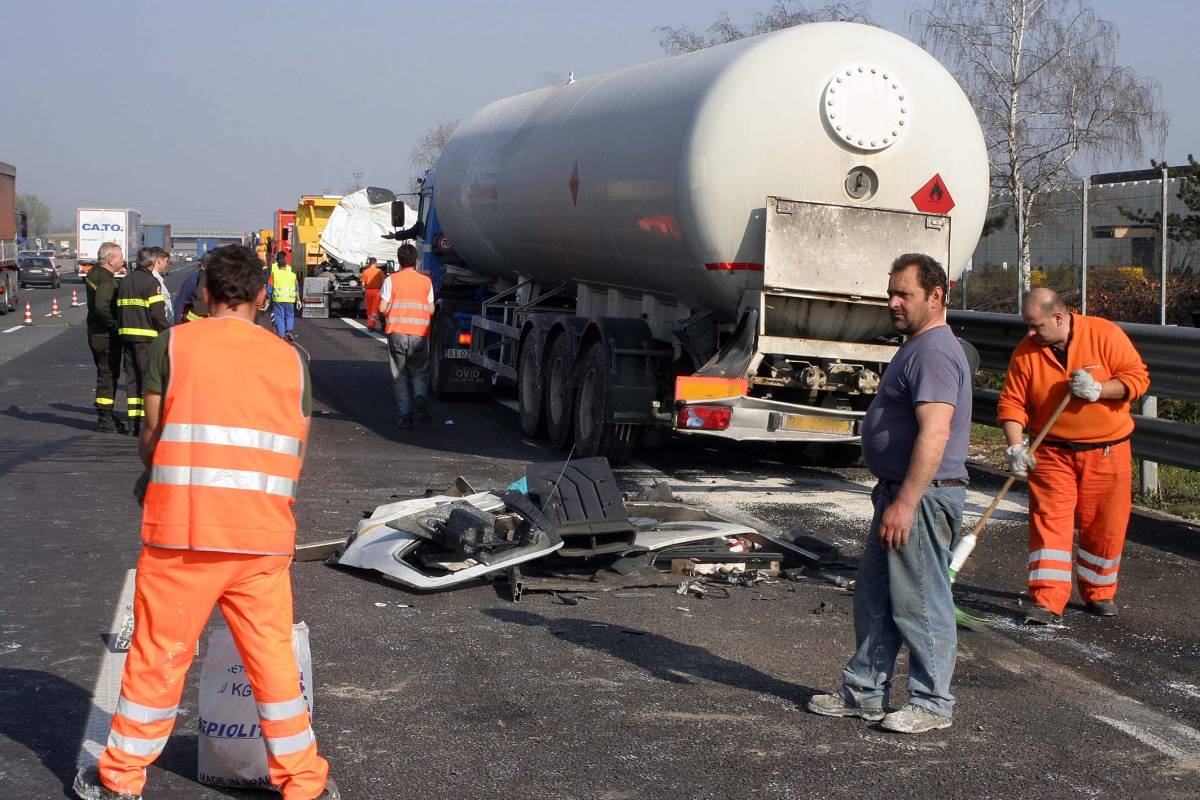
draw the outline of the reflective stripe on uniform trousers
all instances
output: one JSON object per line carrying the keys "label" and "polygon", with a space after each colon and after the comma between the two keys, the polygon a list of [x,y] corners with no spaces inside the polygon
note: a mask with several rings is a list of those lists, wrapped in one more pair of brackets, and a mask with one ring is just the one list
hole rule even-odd
{"label": "reflective stripe on uniform trousers", "polygon": [[[1083,549],[1078,547],[1075,571],[1079,578],[1094,585],[1101,586],[1113,585],[1118,582],[1120,555],[1110,559],[1102,558]],[[1108,574],[1101,574],[1102,570]]]}
{"label": "reflective stripe on uniform trousers", "polygon": [[1027,561],[1031,564],[1041,560],[1060,561],[1068,563],[1072,563],[1071,553],[1065,551],[1047,548],[1044,548],[1031,552]]}
{"label": "reflective stripe on uniform trousers", "polygon": [[263,737],[270,755],[279,756],[288,755],[293,753],[300,752],[315,744],[315,737],[311,727],[293,736],[275,738]]}
{"label": "reflective stripe on uniform trousers", "polygon": [[144,336],[153,338],[158,336],[159,331],[151,329],[129,328],[118,328],[118,335],[137,336]]}
{"label": "reflective stripe on uniform trousers", "polygon": [[150,482],[171,485],[187,485],[214,488],[237,489],[262,491],[268,494],[291,497],[295,494],[296,482],[288,478],[255,471],[204,467],[154,465],[151,471]]}
{"label": "reflective stripe on uniform trousers", "polygon": [[134,756],[149,756],[158,754],[164,749],[169,737],[147,739],[123,735],[111,730],[107,742],[107,747],[116,749]]}
{"label": "reflective stripe on uniform trousers", "polygon": [[110,397],[99,397],[99,396],[95,398],[95,404],[98,405],[110,406],[114,404],[114,399]]}
{"label": "reflective stripe on uniform trousers", "polygon": [[308,712],[308,704],[301,694],[291,700],[267,703],[261,702],[257,703],[258,716],[264,720],[282,720],[297,716]]}
{"label": "reflective stripe on uniform trousers", "polygon": [[136,397],[127,397],[127,416],[132,417],[145,417],[144,404],[144,399]]}
{"label": "reflective stripe on uniform trousers", "polygon": [[135,722],[143,724],[162,721],[174,718],[177,713],[178,705],[165,708],[159,708],[143,705],[129,700],[122,694],[119,698],[115,713]]}
{"label": "reflective stripe on uniform trousers", "polygon": [[203,424],[169,423],[163,427],[160,441],[208,444],[254,448],[287,455],[300,456],[302,452],[302,444],[298,438],[249,428]]}
{"label": "reflective stripe on uniform trousers", "polygon": [[1072,579],[1072,574],[1070,570],[1042,569],[1037,569],[1029,571],[1028,580],[1031,581],[1043,580],[1048,581],[1057,581],[1070,583]]}

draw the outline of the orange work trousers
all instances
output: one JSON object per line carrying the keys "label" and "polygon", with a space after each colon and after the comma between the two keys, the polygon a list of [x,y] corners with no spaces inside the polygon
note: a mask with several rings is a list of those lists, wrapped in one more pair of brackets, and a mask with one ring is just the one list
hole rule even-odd
{"label": "orange work trousers", "polygon": [[289,557],[234,554],[144,547],[138,563],[134,609],[135,627],[106,749],[99,760],[100,780],[111,790],[139,796],[146,782],[146,767],[155,760],[167,743],[197,642],[215,605],[219,604],[239,651],[256,700],[266,748],[270,779],[286,800],[312,800],[324,791],[329,766],[318,753],[292,647],[293,612]]}
{"label": "orange work trousers", "polygon": [[380,302],[380,289],[376,288],[367,288],[365,291],[365,297],[367,320],[367,325],[369,329],[374,330],[377,325],[377,320]]}
{"label": "orange work trousers", "polygon": [[[1119,567],[1131,511],[1131,444],[1127,442],[1082,452],[1046,444],[1036,452],[1037,464],[1028,477],[1030,502],[1028,591],[1033,601],[1060,615],[1071,596],[1073,566],[1081,597],[1086,601],[1113,599],[1117,591]],[[1073,531],[1077,525],[1079,532],[1078,547],[1072,559]]]}

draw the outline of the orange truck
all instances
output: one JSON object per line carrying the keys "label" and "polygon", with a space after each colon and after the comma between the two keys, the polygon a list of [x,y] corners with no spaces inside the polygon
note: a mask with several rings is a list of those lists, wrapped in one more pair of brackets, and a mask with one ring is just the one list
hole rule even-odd
{"label": "orange truck", "polygon": [[293,263],[292,256],[292,241],[295,235],[296,211],[287,209],[279,209],[275,212],[274,233],[275,252],[284,252],[286,259],[286,263],[290,265]]}
{"label": "orange truck", "polygon": [[25,214],[18,214],[16,207],[16,168],[9,164],[0,161],[0,315],[6,314],[10,311],[17,311],[20,299],[20,286],[18,260],[19,241],[27,237]]}

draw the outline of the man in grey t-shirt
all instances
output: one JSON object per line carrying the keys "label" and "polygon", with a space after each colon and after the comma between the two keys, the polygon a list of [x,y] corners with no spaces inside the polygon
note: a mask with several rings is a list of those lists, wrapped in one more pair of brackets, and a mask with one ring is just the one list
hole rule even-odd
{"label": "man in grey t-shirt", "polygon": [[[950,727],[954,704],[950,689],[957,648],[953,598],[948,570],[952,543],[961,525],[967,480],[965,464],[971,421],[971,372],[963,348],[945,322],[946,273],[934,259],[922,254],[905,254],[894,261],[887,290],[893,327],[907,339],[885,371],[878,393],[865,415],[862,437],[864,461],[879,481],[872,493],[874,516],[857,577],[854,605],[857,649],[843,671],[841,688],[833,694],[812,696],[806,705],[811,712],[829,716],[852,716],[881,722],[884,729],[902,733],[918,733]],[[909,647],[909,702],[903,709],[886,713],[895,661],[902,643]]]}

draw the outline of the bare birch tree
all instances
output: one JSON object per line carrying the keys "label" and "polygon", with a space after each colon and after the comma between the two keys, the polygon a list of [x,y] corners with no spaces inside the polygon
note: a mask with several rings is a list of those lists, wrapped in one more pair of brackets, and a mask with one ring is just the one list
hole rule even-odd
{"label": "bare birch tree", "polygon": [[1118,32],[1114,25],[1098,17],[1086,0],[934,0],[929,8],[916,8],[909,17],[913,28],[921,32],[921,43],[939,57],[956,76],[977,110],[988,148],[993,188],[1010,191],[1019,249],[1018,260],[1023,291],[1029,289],[1032,216],[1045,190],[1077,183],[1070,167],[1074,157],[1140,159],[1147,146],[1161,146],[1168,126],[1158,83],[1116,63]]}
{"label": "bare birch tree", "polygon": [[669,26],[659,26],[653,30],[659,35],[660,44],[667,55],[674,56],[737,40],[743,38],[812,22],[836,20],[870,22],[869,13],[870,3],[865,0],[857,0],[850,2],[833,2],[811,9],[795,0],[777,0],[768,11],[756,13],[748,24],[740,26],[731,21],[727,13],[722,13],[715,22],[702,32],[687,26],[677,28]]}
{"label": "bare birch tree", "polygon": [[414,177],[412,183],[416,185],[416,178],[424,174],[426,170],[435,167],[442,151],[459,124],[458,119],[447,122],[442,122],[425,132],[418,140],[410,152],[409,161],[414,170]]}

